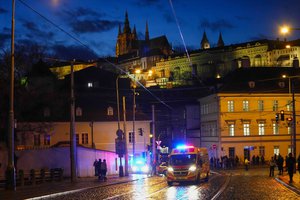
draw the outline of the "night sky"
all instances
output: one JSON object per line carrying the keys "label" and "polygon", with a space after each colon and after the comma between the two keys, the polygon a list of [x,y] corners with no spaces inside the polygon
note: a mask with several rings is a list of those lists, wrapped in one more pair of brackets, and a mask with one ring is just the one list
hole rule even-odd
{"label": "night sky", "polygon": [[[16,0],[15,31],[15,40],[17,45],[36,43],[44,47],[61,58],[82,56],[88,59],[104,56],[114,56],[119,23],[123,25],[126,9],[128,13],[131,28],[136,27],[139,39],[144,39],[145,25],[148,20],[150,38],[166,35],[169,41],[174,47],[183,45],[179,30],[180,29],[188,49],[199,49],[202,36],[205,30],[212,47],[217,43],[219,33],[222,33],[225,45],[240,43],[254,40],[284,38],[278,32],[280,25],[287,24],[295,28],[300,28],[300,0],[254,0],[250,1],[238,0],[213,0],[209,1],[197,0],[111,0],[107,1],[101,0]],[[11,0],[3,0],[0,4],[0,46],[2,51],[10,48],[11,28]],[[288,40],[300,38],[300,31],[295,31],[286,36]],[[174,17],[171,4],[174,9],[178,23]],[[56,28],[52,23],[63,29]],[[78,39],[72,39],[69,34]]]}

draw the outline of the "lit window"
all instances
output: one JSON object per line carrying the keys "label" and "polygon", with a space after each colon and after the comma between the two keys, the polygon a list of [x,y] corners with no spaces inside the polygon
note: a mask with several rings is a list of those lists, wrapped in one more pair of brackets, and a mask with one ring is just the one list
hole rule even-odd
{"label": "lit window", "polygon": [[262,100],[258,100],[258,111],[264,111],[264,101]]}
{"label": "lit window", "polygon": [[92,82],[88,82],[88,88],[92,88],[93,87],[93,83]]}
{"label": "lit window", "polygon": [[279,155],[280,151],[279,153],[279,146],[274,146],[274,154]]}
{"label": "lit window", "polygon": [[287,127],[288,131],[288,134],[291,134],[291,130],[292,130],[290,126]]}
{"label": "lit window", "polygon": [[112,107],[108,107],[107,110],[107,115],[109,116],[113,116],[113,108]]}
{"label": "lit window", "polygon": [[233,124],[229,124],[229,136],[234,136],[235,132],[235,125]]}
{"label": "lit window", "polygon": [[286,105],[287,111],[292,111],[292,105],[293,107],[292,102],[291,100],[290,100],[288,100]]}
{"label": "lit window", "polygon": [[273,111],[278,111],[278,100],[273,100]]}
{"label": "lit window", "polygon": [[228,104],[228,112],[234,112],[234,102],[235,101],[231,100],[227,102]]}
{"label": "lit window", "polygon": [[244,100],[243,103],[243,111],[249,111],[249,101],[248,100]]}
{"label": "lit window", "polygon": [[259,122],[258,127],[258,131],[259,135],[264,135],[265,133],[265,126],[264,122]]}
{"label": "lit window", "polygon": [[79,107],[77,107],[76,110],[76,116],[82,116],[82,109]]}
{"label": "lit window", "polygon": [[274,135],[278,135],[279,133],[279,125],[277,123],[273,123],[273,133]]}
{"label": "lit window", "polygon": [[250,134],[250,124],[248,123],[244,123],[243,126],[244,136],[249,136]]}

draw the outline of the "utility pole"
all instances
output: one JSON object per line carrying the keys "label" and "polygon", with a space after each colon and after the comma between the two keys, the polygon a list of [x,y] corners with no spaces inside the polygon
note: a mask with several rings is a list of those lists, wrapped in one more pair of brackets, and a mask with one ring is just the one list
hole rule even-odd
{"label": "utility pole", "polygon": [[128,173],[128,155],[127,140],[126,125],[126,100],[124,95],[123,97],[123,111],[124,125],[123,123],[124,128],[124,132],[125,148],[125,176],[126,176],[130,175]]}
{"label": "utility pole", "polygon": [[71,177],[71,182],[76,182],[77,180],[77,171],[76,167],[77,161],[76,139],[75,130],[75,106],[74,87],[74,59],[71,63],[71,94],[70,113],[70,153]]}
{"label": "utility pole", "polygon": [[136,86],[134,81],[133,86],[133,130],[132,135],[133,133],[132,139],[133,147],[132,152],[133,150],[133,161],[135,157],[135,136],[136,138],[135,129],[135,117],[136,105],[135,90]]}
{"label": "utility pole", "polygon": [[14,117],[14,67],[15,69],[14,62],[14,55],[15,57],[14,50],[14,34],[15,22],[14,18],[15,12],[15,0],[12,0],[12,14],[11,35],[11,61],[10,82],[10,100],[9,121],[9,135],[8,140],[9,138],[9,142],[8,149],[9,147],[8,156],[8,164],[6,174],[6,188],[10,190],[16,190],[15,167],[14,164],[14,159],[15,153],[14,148],[14,126],[15,122]]}
{"label": "utility pole", "polygon": [[292,107],[293,111],[292,113],[293,117],[292,117],[293,133],[293,155],[296,159],[296,116],[295,103],[296,105],[295,96],[295,85],[293,80],[291,81],[292,85]]}
{"label": "utility pole", "polygon": [[156,163],[156,139],[154,138],[156,138],[155,134],[156,136],[155,131],[155,107],[156,106],[152,105],[152,136],[153,134],[152,141],[152,160],[153,164]]}

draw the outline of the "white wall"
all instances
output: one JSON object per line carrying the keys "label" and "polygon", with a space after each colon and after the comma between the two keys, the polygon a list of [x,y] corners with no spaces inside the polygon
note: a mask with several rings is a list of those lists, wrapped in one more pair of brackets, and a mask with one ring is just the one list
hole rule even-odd
{"label": "white wall", "polygon": [[[16,151],[16,155],[18,156],[17,166],[17,170],[22,169],[25,171],[29,171],[30,169],[34,169],[49,168],[47,169],[56,168],[64,168],[64,176],[70,176],[70,147],[55,147],[57,148],[42,149],[30,150],[26,150]],[[89,177],[94,176],[94,169],[93,164],[96,159],[106,159],[108,168],[107,174],[115,174],[119,173],[116,169],[118,170],[118,166],[115,161],[118,157],[114,152],[104,151],[89,148],[81,147],[77,147],[77,173],[78,177]]]}

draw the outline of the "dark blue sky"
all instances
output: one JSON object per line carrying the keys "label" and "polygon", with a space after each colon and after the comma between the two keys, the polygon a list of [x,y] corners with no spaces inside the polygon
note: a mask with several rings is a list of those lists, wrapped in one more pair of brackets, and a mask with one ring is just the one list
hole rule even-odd
{"label": "dark blue sky", "polygon": [[[17,44],[24,44],[37,43],[59,54],[71,54],[75,52],[88,57],[114,55],[119,23],[123,24],[125,12],[127,9],[131,28],[135,25],[140,39],[144,39],[145,24],[148,20],[150,38],[166,35],[170,43],[175,47],[183,44],[171,7],[170,0],[112,0],[108,1],[100,0],[16,0],[16,15],[15,38]],[[209,1],[195,0],[171,0],[186,44],[189,48],[196,49],[200,48],[200,43],[204,29],[212,46],[217,43],[219,32],[222,32],[225,45],[240,43],[260,39],[270,39],[283,38],[279,33],[278,29],[283,24],[288,24],[294,27],[300,28],[300,0],[213,0]],[[11,20],[11,0],[5,0],[0,3],[0,49],[10,48]],[[44,19],[21,2],[23,2],[76,38],[81,42],[76,41]],[[286,36],[288,40],[300,38],[300,31],[295,31]],[[87,52],[80,42],[88,46],[95,54]]]}

